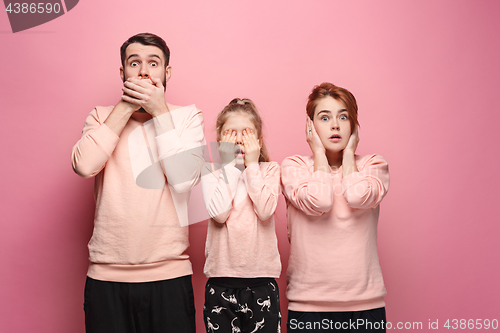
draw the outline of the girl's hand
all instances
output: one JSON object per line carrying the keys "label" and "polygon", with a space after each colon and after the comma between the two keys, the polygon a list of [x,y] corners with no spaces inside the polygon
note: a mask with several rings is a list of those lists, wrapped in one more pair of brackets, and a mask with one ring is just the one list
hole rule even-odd
{"label": "girl's hand", "polygon": [[360,141],[358,133],[358,129],[356,126],[356,128],[352,133],[350,137],[347,145],[345,149],[344,148],[344,152],[350,152],[354,154],[357,148],[359,141]]}
{"label": "girl's hand", "polygon": [[236,164],[235,155],[236,132],[237,131],[231,130],[226,130],[223,134],[220,142],[219,143],[219,156],[220,154],[222,164],[230,164],[234,166]]}
{"label": "girl's hand", "polygon": [[247,167],[252,164],[258,163],[259,161],[261,147],[253,130],[247,128],[243,130],[242,136],[244,149],[244,156],[245,166]]}
{"label": "girl's hand", "polygon": [[325,154],[325,149],[316,131],[313,123],[311,119],[308,117],[306,123],[306,139],[314,155],[319,154]]}

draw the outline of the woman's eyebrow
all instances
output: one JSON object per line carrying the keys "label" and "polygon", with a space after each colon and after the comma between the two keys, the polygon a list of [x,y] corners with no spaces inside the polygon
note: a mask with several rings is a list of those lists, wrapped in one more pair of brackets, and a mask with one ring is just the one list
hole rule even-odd
{"label": "woman's eyebrow", "polygon": [[[321,114],[322,113],[326,113],[330,114],[333,112],[329,110],[322,110],[318,112],[317,115]],[[347,109],[344,108],[339,110],[338,109],[337,113],[347,112]]]}

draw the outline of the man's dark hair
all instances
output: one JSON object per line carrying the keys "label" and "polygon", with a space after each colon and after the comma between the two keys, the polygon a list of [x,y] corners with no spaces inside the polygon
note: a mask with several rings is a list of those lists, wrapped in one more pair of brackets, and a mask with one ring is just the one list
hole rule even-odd
{"label": "man's dark hair", "polygon": [[169,63],[170,51],[167,45],[164,40],[160,37],[156,35],[149,33],[141,33],[130,37],[127,41],[123,43],[120,49],[122,66],[123,67],[125,66],[125,62],[126,50],[129,45],[135,43],[139,43],[143,45],[150,45],[155,46],[162,50],[165,57],[165,68]]}

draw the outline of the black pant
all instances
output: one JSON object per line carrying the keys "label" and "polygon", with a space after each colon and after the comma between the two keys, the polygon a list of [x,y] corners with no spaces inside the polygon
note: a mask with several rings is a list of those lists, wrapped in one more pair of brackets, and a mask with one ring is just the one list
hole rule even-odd
{"label": "black pant", "polygon": [[287,333],[303,333],[350,332],[356,333],[359,332],[366,332],[381,333],[386,332],[386,318],[385,307],[375,309],[360,311],[334,312],[306,312],[288,311],[287,329]]}
{"label": "black pant", "polygon": [[191,275],[160,281],[137,283],[110,282],[97,280],[87,277],[85,288],[85,300],[84,304],[86,333],[192,333],[196,332],[194,299],[191,279]]}
{"label": "black pant", "polygon": [[[213,284],[214,280],[220,282],[221,279],[209,279],[206,286],[205,293],[204,320],[207,333],[228,333],[232,332],[245,333],[273,333],[280,332],[281,316],[280,310],[278,285],[274,279],[251,279],[221,278],[231,282],[225,286]],[[264,281],[264,283],[253,283],[256,281]],[[247,284],[240,284],[240,282],[250,282]]]}

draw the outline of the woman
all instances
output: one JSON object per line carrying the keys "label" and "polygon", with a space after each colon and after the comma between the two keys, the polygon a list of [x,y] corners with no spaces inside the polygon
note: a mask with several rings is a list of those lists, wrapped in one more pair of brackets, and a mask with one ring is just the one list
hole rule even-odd
{"label": "woman", "polygon": [[356,332],[385,332],[381,321],[385,322],[385,305],[383,297],[386,293],[377,252],[377,229],[380,203],[387,192],[389,184],[388,166],[386,160],[377,154],[361,156],[355,154],[359,139],[358,134],[357,105],[354,96],[347,90],[327,82],[315,87],[311,93],[306,108],[308,116],[306,127],[306,137],[313,156],[290,156],[282,162],[282,189],[286,199],[290,253],[287,275],[287,296],[289,300],[288,332],[307,332],[348,331],[353,328],[352,322],[366,325],[356,325]]}

